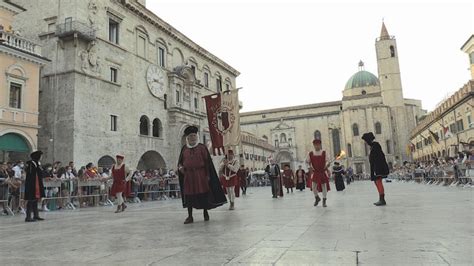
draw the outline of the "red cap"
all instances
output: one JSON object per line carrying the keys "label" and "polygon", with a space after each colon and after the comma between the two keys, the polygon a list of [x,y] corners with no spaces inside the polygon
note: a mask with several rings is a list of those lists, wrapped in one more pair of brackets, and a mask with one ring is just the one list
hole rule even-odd
{"label": "red cap", "polygon": [[117,157],[115,158],[119,159],[119,158],[123,160],[124,158],[124,156],[119,154],[115,156]]}

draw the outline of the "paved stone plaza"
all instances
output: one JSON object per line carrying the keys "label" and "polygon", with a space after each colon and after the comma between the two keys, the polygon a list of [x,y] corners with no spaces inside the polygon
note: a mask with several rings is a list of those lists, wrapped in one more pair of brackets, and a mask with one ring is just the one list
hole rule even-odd
{"label": "paved stone plaza", "polygon": [[377,199],[375,187],[370,182],[362,181],[350,184],[344,192],[331,191],[328,196],[328,207],[313,207],[313,197],[310,191],[288,193],[281,199],[271,199],[270,188],[250,188],[247,195],[236,200],[236,211],[227,211],[228,205],[209,212],[212,220],[204,223],[201,212],[195,212],[195,224],[183,225],[186,213],[179,199],[130,205],[126,212],[116,215],[112,207],[91,208],[74,211],[41,213],[48,221],[25,224],[22,217],[0,217],[1,242],[0,247],[1,265],[77,265],[81,264],[104,265],[220,265],[224,264],[285,265],[328,265],[354,265],[358,263],[366,265],[473,265],[473,190],[456,187],[444,187],[410,183],[386,183],[387,207],[376,207],[371,204]]}

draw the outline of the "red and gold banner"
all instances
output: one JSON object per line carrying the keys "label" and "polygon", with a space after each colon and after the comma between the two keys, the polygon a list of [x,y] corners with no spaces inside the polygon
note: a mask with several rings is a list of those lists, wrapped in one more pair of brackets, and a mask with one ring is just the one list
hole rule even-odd
{"label": "red and gold banner", "polygon": [[216,155],[216,150],[218,155],[225,154],[225,148],[229,148],[233,146],[239,146],[240,142],[240,124],[239,111],[238,90],[233,90],[224,92],[221,94],[213,94],[204,97],[206,103],[206,107],[210,134],[212,145],[212,151],[213,155]]}

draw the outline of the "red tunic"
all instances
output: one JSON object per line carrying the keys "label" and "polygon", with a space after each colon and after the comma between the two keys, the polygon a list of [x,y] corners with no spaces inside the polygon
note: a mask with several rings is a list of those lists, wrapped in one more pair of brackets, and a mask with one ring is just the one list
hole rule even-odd
{"label": "red tunic", "polygon": [[[220,181],[223,187],[226,188],[236,186],[239,184],[239,178],[237,175],[237,173],[229,169],[228,167],[224,166],[222,174],[224,174],[220,177]],[[230,177],[231,178],[227,180],[225,177],[226,176]]]}
{"label": "red tunic", "polygon": [[208,158],[205,145],[199,145],[193,148],[184,147],[182,157],[182,165],[184,169],[184,195],[192,195],[205,193],[210,191],[209,184],[209,171],[207,167],[209,165],[213,166],[213,162],[208,162]]}
{"label": "red tunic", "polygon": [[293,171],[290,169],[283,171],[283,178],[284,184],[286,188],[292,188],[296,185],[294,185],[293,176],[294,178]]}
{"label": "red tunic", "polygon": [[326,183],[327,189],[328,192],[330,189],[328,176],[326,172],[327,171],[325,168],[326,164],[326,160],[325,151],[322,151],[322,154],[318,156],[319,155],[313,155],[313,151],[309,153],[311,164],[314,170],[311,178],[312,182],[316,182],[317,184],[317,188],[319,192],[322,192],[322,184]]}
{"label": "red tunic", "polygon": [[125,165],[123,164],[122,163],[122,167],[118,169],[115,168],[115,164],[112,169],[113,183],[110,194],[114,195],[120,192],[124,192],[125,188],[125,177],[126,179],[125,172]]}

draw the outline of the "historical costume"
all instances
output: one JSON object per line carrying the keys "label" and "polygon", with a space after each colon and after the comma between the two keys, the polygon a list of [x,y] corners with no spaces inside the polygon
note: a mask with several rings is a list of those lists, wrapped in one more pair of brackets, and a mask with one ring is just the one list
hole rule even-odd
{"label": "historical costume", "polygon": [[315,201],[314,206],[317,206],[320,200],[321,200],[317,192],[322,192],[323,200],[323,207],[327,207],[326,203],[327,197],[327,193],[330,189],[328,176],[328,172],[326,162],[326,155],[325,151],[321,149],[321,141],[318,139],[314,139],[313,143],[315,150],[310,152],[307,160],[309,165],[313,172],[311,180],[312,182],[312,190],[315,196]]}
{"label": "historical costume", "polygon": [[183,207],[188,209],[188,216],[184,223],[188,224],[193,222],[192,208],[203,209],[204,218],[205,222],[209,220],[209,215],[207,210],[215,208],[224,204],[227,202],[216,172],[209,152],[205,145],[198,143],[198,135],[197,137],[198,128],[194,126],[190,126],[185,129],[184,133],[186,137],[187,144],[182,147],[178,162],[178,168],[179,180],[182,197]]}
{"label": "historical costume", "polygon": [[281,176],[280,167],[277,165],[273,159],[270,164],[266,166],[265,171],[268,176],[271,183],[272,192],[273,198],[277,198],[278,196],[283,197],[282,180]]}
{"label": "historical costume", "polygon": [[242,194],[245,195],[246,195],[247,185],[247,178],[249,174],[249,170],[243,167],[245,166],[243,165],[242,164],[237,172],[237,175],[239,179],[240,188],[242,189]]}
{"label": "historical costume", "polygon": [[299,168],[296,172],[296,189],[300,189],[298,190],[303,191],[305,188],[305,184],[306,174],[304,170],[303,170],[300,165]]}
{"label": "historical costume", "polygon": [[283,176],[283,181],[288,193],[289,193],[290,188],[292,193],[293,193],[293,187],[295,187],[294,183],[294,174],[292,170],[289,165],[285,165],[284,168],[282,176]]}
{"label": "historical costume", "polygon": [[234,210],[235,197],[239,197],[240,189],[239,184],[240,186],[239,177],[237,176],[238,166],[238,161],[234,157],[233,150],[228,150],[227,154],[220,165],[219,169],[220,179],[225,194],[227,194],[230,204],[229,210]]}
{"label": "historical costume", "polygon": [[383,178],[386,178],[389,173],[389,168],[385,156],[379,143],[375,141],[375,135],[371,132],[363,134],[362,138],[370,147],[369,161],[370,165],[370,174],[371,180],[375,182],[379,195],[379,201],[373,204],[379,206],[386,205],[384,189],[382,181]]}
{"label": "historical costume", "polygon": [[332,173],[334,177],[336,189],[338,191],[342,191],[345,189],[344,178],[345,172],[343,166],[341,166],[339,162],[334,162],[334,166],[332,168]]}
{"label": "historical costume", "polygon": [[112,166],[111,173],[113,180],[113,184],[111,188],[110,194],[116,197],[117,201],[117,209],[115,213],[123,212],[127,207],[124,202],[123,195],[126,188],[126,183],[131,180],[129,176],[130,172],[127,166],[123,163],[124,155],[116,155],[117,163]]}
{"label": "historical costume", "polygon": [[[40,199],[45,197],[45,192],[43,182],[43,173],[44,171],[41,166],[40,160],[43,153],[40,151],[34,151],[30,156],[32,160],[27,162],[25,170],[26,174],[25,187],[24,200],[27,201],[27,206],[25,222],[31,222],[45,220],[39,217],[38,206],[38,202]],[[31,218],[32,211],[34,216]]]}

